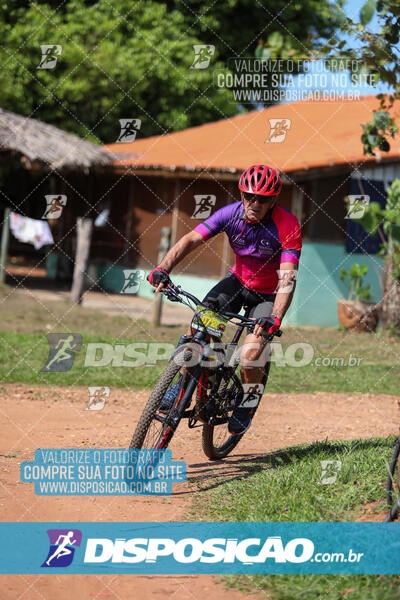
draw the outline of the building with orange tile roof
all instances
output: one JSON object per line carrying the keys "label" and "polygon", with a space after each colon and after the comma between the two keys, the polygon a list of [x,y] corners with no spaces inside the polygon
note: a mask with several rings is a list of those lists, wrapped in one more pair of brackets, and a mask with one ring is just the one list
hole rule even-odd
{"label": "building with orange tile roof", "polygon": [[[128,200],[134,224],[130,236],[134,246],[127,251],[131,261],[148,271],[157,263],[157,251],[160,228],[171,226],[173,243],[198,223],[192,216],[196,196],[212,194],[216,198],[214,210],[239,199],[237,183],[240,172],[249,165],[258,163],[269,164],[281,172],[285,184],[278,203],[298,216],[301,223],[304,243],[296,295],[287,320],[293,324],[337,325],[336,300],[347,292],[339,277],[341,267],[347,268],[354,262],[363,262],[369,266],[368,282],[372,284],[374,299],[380,300],[382,263],[376,254],[380,241],[367,235],[359,225],[346,217],[345,196],[362,194],[384,204],[386,196],[385,187],[396,177],[400,177],[400,142],[395,138],[388,153],[377,151],[375,156],[364,156],[361,142],[362,124],[371,120],[373,110],[379,108],[379,101],[373,96],[361,96],[359,100],[343,100],[300,102],[282,104],[181,131],[107,146],[107,150],[120,153],[121,158],[113,163],[120,178],[130,180]],[[225,235],[220,235],[207,242],[205,251],[188,257],[174,270],[175,281],[192,285],[202,293],[226,273],[233,262],[233,254]],[[141,293],[150,297],[151,290],[144,285]]]}

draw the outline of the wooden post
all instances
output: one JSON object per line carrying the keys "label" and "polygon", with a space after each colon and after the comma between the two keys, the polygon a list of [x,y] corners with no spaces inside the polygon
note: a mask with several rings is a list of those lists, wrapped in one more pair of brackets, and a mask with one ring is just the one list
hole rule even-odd
{"label": "wooden post", "polygon": [[1,245],[0,264],[0,285],[5,283],[5,271],[8,252],[10,221],[10,208],[6,207],[4,210],[4,217],[2,231]]}
{"label": "wooden post", "polygon": [[[161,262],[165,255],[168,251],[170,247],[171,231],[171,227],[162,227],[160,234],[160,238],[159,251],[157,261],[157,266]],[[159,293],[155,295],[153,302],[152,325],[156,327],[160,326],[161,320],[161,314],[163,295]]]}
{"label": "wooden post", "polygon": [[[229,260],[229,248],[230,248],[228,236],[224,234],[223,239],[222,256],[221,260],[220,271],[219,277],[222,278],[226,275],[229,269],[228,258]],[[226,196],[226,205],[231,204],[235,194],[234,186],[233,182],[226,182],[227,189]]]}
{"label": "wooden post", "polygon": [[129,265],[131,261],[129,259],[131,252],[132,246],[131,242],[132,234],[133,208],[134,204],[135,179],[132,175],[129,180],[128,203],[126,216],[125,231],[124,254],[124,264]]}
{"label": "wooden post", "polygon": [[312,183],[311,199],[310,210],[311,215],[308,219],[308,226],[307,230],[308,234],[307,237],[312,240],[316,231],[316,215],[315,206],[319,206],[321,202],[318,196],[318,180],[313,178]]}
{"label": "wooden post", "polygon": [[91,241],[93,225],[92,219],[77,217],[77,241],[73,279],[71,294],[72,301],[81,305],[83,292],[85,273],[87,268]]}
{"label": "wooden post", "polygon": [[303,215],[303,209],[304,189],[300,188],[294,182],[292,190],[292,196],[291,211],[297,218],[300,224],[302,223]]}
{"label": "wooden post", "polygon": [[176,178],[175,182],[174,191],[175,198],[174,198],[172,214],[171,225],[172,229],[171,236],[171,245],[175,244],[177,240],[177,236],[179,216],[179,206],[180,184],[180,180]]}

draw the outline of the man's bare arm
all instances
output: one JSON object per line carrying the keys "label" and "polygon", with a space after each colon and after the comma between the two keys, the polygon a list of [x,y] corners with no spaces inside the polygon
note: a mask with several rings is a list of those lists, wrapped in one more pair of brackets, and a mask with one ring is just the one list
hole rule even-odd
{"label": "man's bare arm", "polygon": [[[158,266],[158,267],[163,269],[170,273],[173,268],[187,255],[199,246],[205,241],[201,234],[195,231],[192,231],[185,235],[171,248]],[[158,292],[165,286],[161,282],[157,287],[155,291]]]}
{"label": "man's bare arm", "polygon": [[280,264],[280,275],[274,304],[272,314],[278,317],[282,320],[288,309],[291,303],[296,286],[297,276],[297,265],[288,262]]}

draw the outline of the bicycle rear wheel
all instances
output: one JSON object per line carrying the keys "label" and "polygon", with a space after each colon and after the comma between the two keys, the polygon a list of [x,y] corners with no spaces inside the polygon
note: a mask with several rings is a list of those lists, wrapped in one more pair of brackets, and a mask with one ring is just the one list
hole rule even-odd
{"label": "bicycle rear wheel", "polygon": [[[225,422],[216,425],[204,424],[202,432],[202,445],[205,455],[212,460],[218,460],[224,458],[234,449],[244,435],[233,435],[228,430],[228,423],[229,417],[233,409],[236,395],[241,391],[236,381],[232,379],[223,379],[217,391],[218,403],[221,414],[225,413]],[[224,419],[222,414],[220,420]]]}
{"label": "bicycle rear wheel", "polygon": [[[172,425],[168,421],[168,417],[179,408],[186,389],[188,384],[192,378],[190,369],[184,368],[180,382],[180,385],[176,400],[167,414],[159,412],[159,407],[164,396],[167,391],[173,384],[178,382],[182,365],[182,361],[171,360],[164,371],[161,375],[142,413],[131,440],[129,449],[166,449],[172,438],[178,426],[180,419]],[[191,352],[182,346],[183,357],[183,362],[190,360]]]}
{"label": "bicycle rear wheel", "polygon": [[[244,434],[239,435],[230,433],[228,429],[228,421],[234,407],[236,396],[243,391],[243,389],[239,379],[235,376],[222,380],[217,393],[219,407],[225,415],[226,422],[222,422],[218,425],[205,424],[203,428],[202,437],[202,442],[203,450],[207,457],[212,460],[219,460],[224,458],[235,448],[242,438]],[[270,368],[270,361],[265,364],[265,370],[262,382],[264,386],[267,382]],[[258,406],[256,406],[252,418],[253,419]]]}

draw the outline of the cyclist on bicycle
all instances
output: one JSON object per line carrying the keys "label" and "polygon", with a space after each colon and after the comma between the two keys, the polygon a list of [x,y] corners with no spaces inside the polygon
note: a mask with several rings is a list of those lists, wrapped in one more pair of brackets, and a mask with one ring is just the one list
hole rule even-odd
{"label": "cyclist on bicycle", "polygon": [[[202,302],[209,302],[218,310],[239,313],[244,305],[251,307],[250,316],[256,320],[255,332],[247,334],[240,354],[241,377],[243,383],[254,384],[261,382],[267,356],[266,340],[260,333],[269,334],[277,330],[290,305],[295,288],[298,264],[302,245],[300,228],[297,217],[277,204],[277,199],[282,187],[278,172],[272,168],[264,165],[254,165],[245,170],[240,177],[238,186],[241,193],[241,200],[221,208],[183,237],[170,249],[162,261],[148,276],[148,281],[159,291],[168,284],[170,271],[189,253],[212,237],[223,231],[227,234],[231,246],[236,256],[235,265],[206,295]],[[242,435],[250,426],[254,407],[241,406],[243,399],[243,393],[236,401],[228,426],[230,433]],[[167,407],[171,406],[180,384],[175,384],[176,392],[172,387],[162,400]],[[188,338],[182,336],[178,344]]]}

